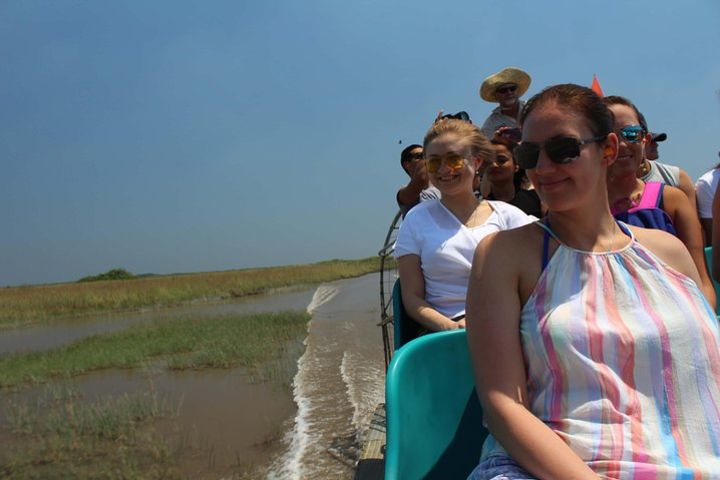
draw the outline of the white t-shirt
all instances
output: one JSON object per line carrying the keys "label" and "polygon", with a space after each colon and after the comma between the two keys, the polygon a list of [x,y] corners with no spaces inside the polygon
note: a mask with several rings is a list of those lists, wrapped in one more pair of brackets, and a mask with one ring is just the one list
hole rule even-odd
{"label": "white t-shirt", "polygon": [[394,251],[395,259],[410,254],[419,255],[425,284],[425,299],[431,306],[444,315],[451,318],[464,313],[468,281],[475,248],[482,239],[490,233],[516,228],[537,220],[534,216],[529,216],[516,207],[500,201],[488,201],[493,211],[486,221],[481,225],[469,228],[464,225],[438,200],[429,200],[418,205],[409,212],[401,225],[398,233]]}
{"label": "white t-shirt", "polygon": [[720,169],[712,169],[701,176],[697,181],[695,185],[696,191],[696,195],[699,217],[702,218],[712,218],[712,204],[714,195],[720,180]]}

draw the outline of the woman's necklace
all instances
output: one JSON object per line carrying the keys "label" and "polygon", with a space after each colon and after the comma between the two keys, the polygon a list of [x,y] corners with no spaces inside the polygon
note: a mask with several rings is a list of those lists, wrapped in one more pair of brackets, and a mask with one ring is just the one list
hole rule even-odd
{"label": "woman's necklace", "polygon": [[[483,201],[479,199],[475,199],[472,205],[467,206],[469,207],[464,208],[460,215],[456,215],[459,221],[463,224],[468,227],[472,227],[473,226],[472,222],[477,215],[478,207]],[[444,205],[449,210],[454,213],[453,210],[448,207],[448,205]]]}
{"label": "woman's necklace", "polygon": [[641,178],[643,177],[649,173],[651,169],[650,165],[648,161],[644,159],[638,169],[638,174],[637,176]]}

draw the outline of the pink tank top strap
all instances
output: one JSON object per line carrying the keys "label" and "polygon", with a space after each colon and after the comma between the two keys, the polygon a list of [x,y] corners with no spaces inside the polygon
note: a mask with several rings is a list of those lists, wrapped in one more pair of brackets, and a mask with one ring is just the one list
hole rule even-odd
{"label": "pink tank top strap", "polygon": [[646,182],[645,185],[640,202],[637,206],[630,209],[629,212],[633,212],[638,210],[655,208],[659,208],[659,204],[662,188],[663,190],[663,184],[659,182]]}

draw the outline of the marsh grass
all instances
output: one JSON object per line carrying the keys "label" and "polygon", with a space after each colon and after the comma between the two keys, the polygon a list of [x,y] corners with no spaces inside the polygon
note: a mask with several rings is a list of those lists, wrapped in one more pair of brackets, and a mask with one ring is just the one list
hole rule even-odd
{"label": "marsh grass", "polygon": [[174,306],[194,301],[238,297],[268,292],[274,289],[298,285],[313,284],[345,278],[355,277],[380,270],[380,264],[378,256],[360,260],[333,260],[312,264],[206,273],[145,277],[129,281],[123,280],[0,288],[0,328],[11,328],[65,316],[153,307]]}
{"label": "marsh grass", "polygon": [[247,315],[229,315],[157,321],[152,323],[132,326],[122,331],[88,337],[61,348],[45,351],[18,354],[0,357],[0,388],[32,383],[42,383],[52,379],[70,377],[96,370],[115,368],[139,368],[160,360],[170,369],[178,370],[243,366],[262,377],[262,365],[271,360],[281,358],[290,346],[295,345],[304,336],[310,316],[305,312],[262,313]]}
{"label": "marsh grass", "polygon": [[180,407],[150,391],[137,394],[103,398],[85,404],[77,392],[61,390],[59,396],[56,387],[49,387],[33,404],[8,402],[4,410],[7,422],[13,434],[12,441],[6,441],[0,452],[0,476],[12,478],[137,478],[141,479],[180,478],[179,470],[174,466],[177,462],[163,438],[154,433],[148,422],[160,418],[176,418]]}

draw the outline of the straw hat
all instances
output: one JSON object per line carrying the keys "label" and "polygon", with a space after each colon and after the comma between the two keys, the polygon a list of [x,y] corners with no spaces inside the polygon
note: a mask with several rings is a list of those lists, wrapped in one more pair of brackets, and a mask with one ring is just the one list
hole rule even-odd
{"label": "straw hat", "polygon": [[488,77],[483,82],[480,89],[480,95],[482,99],[493,103],[497,102],[495,92],[497,88],[504,84],[515,84],[518,86],[517,95],[519,97],[525,93],[529,87],[531,82],[530,76],[521,69],[513,67],[508,67]]}

